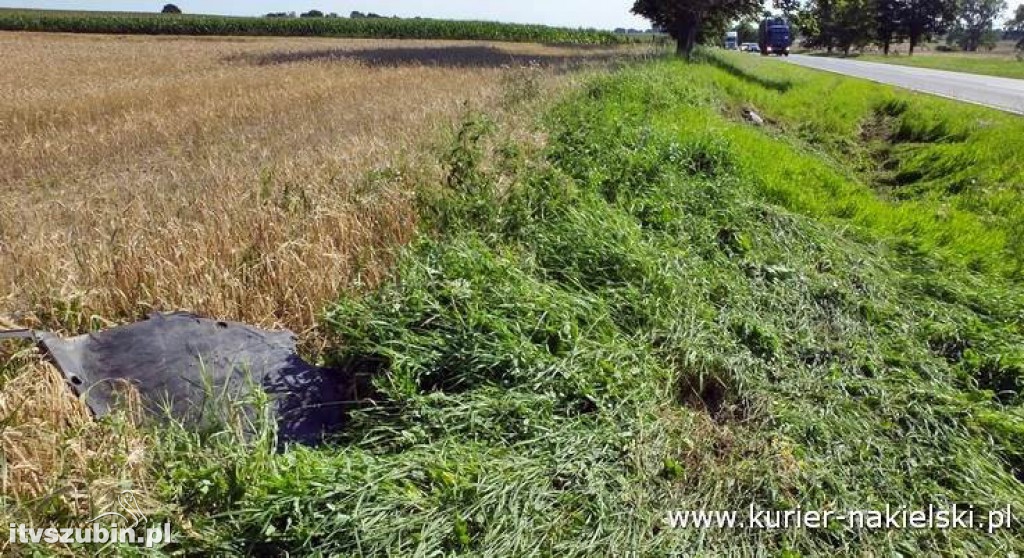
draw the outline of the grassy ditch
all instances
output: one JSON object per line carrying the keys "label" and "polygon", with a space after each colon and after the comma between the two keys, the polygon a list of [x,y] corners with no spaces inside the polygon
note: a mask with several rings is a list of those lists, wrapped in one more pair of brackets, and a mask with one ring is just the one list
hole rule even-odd
{"label": "grassy ditch", "polygon": [[[720,91],[713,102],[721,114],[738,121],[743,108],[753,108],[769,119],[766,131],[780,141],[764,141],[761,132],[734,126],[726,131],[738,145],[740,155],[753,165],[759,160],[782,160],[779,165],[763,165],[761,175],[753,178],[777,194],[784,203],[812,215],[845,218],[909,249],[938,254],[976,270],[1020,278],[1024,261],[1024,206],[1021,202],[1024,162],[1018,155],[1024,147],[1024,119],[988,109],[760,59],[721,52],[708,55],[709,61],[727,72],[695,71],[696,86]],[[829,196],[807,186],[807,182],[828,184]],[[806,163],[821,155],[830,160],[828,165],[810,165]],[[795,146],[807,155],[786,156],[787,146]]]}
{"label": "grassy ditch", "polygon": [[[437,553],[562,556],[686,554],[990,554],[1024,550],[1019,524],[991,535],[977,529],[934,530],[800,529],[707,531],[666,527],[666,511],[691,509],[851,510],[972,503],[981,513],[1009,504],[1024,511],[1021,390],[1024,379],[1024,298],[1011,264],[981,248],[1003,249],[1002,216],[935,194],[923,178],[917,195],[905,199],[880,195],[851,157],[837,159],[860,126],[821,107],[814,76],[789,77],[671,61],[648,64],[596,78],[547,113],[539,127],[548,140],[541,150],[525,149],[485,116],[468,116],[445,155],[445,184],[420,189],[423,235],[402,253],[393,279],[368,296],[344,299],[327,309],[322,320],[338,366],[379,366],[377,402],[356,413],[344,437],[322,448],[273,453],[270,435],[245,442],[227,433],[202,436],[166,430],[158,434],[154,498],[188,521],[181,544],[192,552],[401,555]],[[893,118],[940,118],[930,100],[907,96],[905,109]],[[742,103],[754,103],[774,120],[766,129],[733,119]],[[825,116],[802,126],[788,116],[812,112],[812,101]],[[826,77],[832,90],[862,85]],[[1004,126],[999,114],[962,109]],[[871,100],[858,97],[847,106],[871,109]],[[952,217],[943,221],[934,214],[944,203]],[[968,242],[965,231],[991,234]]]}

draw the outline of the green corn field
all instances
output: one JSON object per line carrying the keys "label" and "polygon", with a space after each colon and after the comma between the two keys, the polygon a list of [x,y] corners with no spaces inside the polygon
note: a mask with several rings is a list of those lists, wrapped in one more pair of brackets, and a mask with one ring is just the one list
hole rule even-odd
{"label": "green corn field", "polygon": [[572,44],[615,44],[635,41],[633,37],[600,30],[559,28],[540,25],[510,24],[493,22],[423,19],[367,18],[354,19],[334,17],[308,18],[235,17],[200,15],[177,15],[101,12],[68,12],[37,10],[0,10],[0,31],[15,31],[165,35],[312,36],[358,38],[403,39],[480,40]]}

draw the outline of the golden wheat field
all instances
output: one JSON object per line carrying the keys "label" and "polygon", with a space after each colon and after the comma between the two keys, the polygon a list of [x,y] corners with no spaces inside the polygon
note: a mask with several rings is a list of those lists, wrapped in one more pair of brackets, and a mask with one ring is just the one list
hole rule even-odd
{"label": "golden wheat field", "polygon": [[497,111],[526,64],[538,59],[543,79],[565,74],[559,70],[586,59],[606,60],[612,52],[523,45],[500,46],[477,43],[294,39],[203,39],[0,34],[0,189],[0,311],[9,323],[76,331],[161,310],[184,309],[268,326],[285,325],[301,331],[312,325],[322,304],[342,290],[375,282],[387,267],[389,249],[407,239],[415,221],[405,186],[432,178],[437,166],[429,143],[467,111]]}
{"label": "golden wheat field", "polygon": [[[637,51],[476,43],[317,39],[128,37],[0,33],[0,296],[0,327],[33,327],[69,334],[133,320],[155,310],[183,310],[270,327],[290,327],[311,342],[319,310],[344,291],[369,287],[386,275],[395,249],[412,237],[418,219],[412,201],[415,188],[439,181],[444,169],[438,159],[447,134],[468,114],[480,111],[501,119],[529,118],[530,111],[508,110],[510,106],[569,85],[579,69],[604,66]],[[2,445],[2,496],[16,501],[60,492],[64,505],[76,506],[76,498],[96,498],[97,487],[130,477],[137,486],[148,458],[140,432],[94,429],[83,406],[67,394],[58,373],[29,348],[0,346]],[[540,141],[522,128],[524,142]]]}

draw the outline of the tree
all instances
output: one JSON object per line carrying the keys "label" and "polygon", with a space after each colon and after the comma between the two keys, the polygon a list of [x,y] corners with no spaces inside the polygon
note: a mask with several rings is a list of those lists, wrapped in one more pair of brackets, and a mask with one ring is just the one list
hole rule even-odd
{"label": "tree", "polygon": [[836,3],[836,8],[833,12],[834,21],[831,33],[835,40],[835,45],[842,50],[844,55],[849,55],[851,48],[861,48],[873,40],[876,26],[872,16],[874,9],[873,0],[843,0]]}
{"label": "tree", "polygon": [[1001,37],[1000,32],[995,29],[989,29],[983,34],[979,45],[988,51],[992,51],[996,48]]}
{"label": "tree", "polygon": [[801,0],[773,0],[773,7],[776,9],[781,11],[783,15],[787,20],[791,20],[795,14],[799,12],[801,8]]}
{"label": "tree", "polygon": [[362,19],[366,17],[365,14],[359,11],[352,11],[350,15],[351,20],[352,19]]}
{"label": "tree", "polygon": [[971,52],[977,51],[980,46],[984,46],[988,43],[994,46],[994,40],[993,25],[995,21],[1006,9],[1008,4],[1003,0],[962,0],[955,28],[959,45],[963,50]]}
{"label": "tree", "polygon": [[[909,38],[911,56],[920,42],[933,35],[945,32],[956,19],[959,0],[810,0],[794,19],[797,26],[805,38],[805,46],[825,48],[830,52],[837,46],[848,52],[849,48],[862,46],[871,40],[879,44],[887,55],[892,41]],[[972,0],[978,2],[1000,2],[1003,0]]]}
{"label": "tree", "polygon": [[902,39],[903,29],[902,17],[903,13],[903,5],[901,0],[876,0],[874,5],[875,19],[875,39],[877,44],[882,47],[884,55],[888,56],[892,42]]}
{"label": "tree", "polygon": [[161,14],[180,14],[182,13],[181,9],[174,4],[167,4],[162,7]]}
{"label": "tree", "polygon": [[826,48],[831,54],[835,46],[835,25],[834,16],[836,0],[810,0],[804,8],[797,15],[794,20],[796,26],[804,37],[804,45],[811,48]]}
{"label": "tree", "polygon": [[665,30],[677,42],[677,54],[690,58],[704,27],[724,28],[727,22],[736,20],[741,17],[758,13],[762,7],[760,0],[636,0],[632,12],[652,21],[655,27]]}
{"label": "tree", "polygon": [[852,48],[861,48],[872,41],[876,36],[875,0],[812,0],[794,17],[794,23],[804,37],[804,45],[813,48],[825,48],[830,54],[837,46],[847,56]]}
{"label": "tree", "polygon": [[697,43],[712,46],[721,46],[722,39],[730,28],[731,20],[718,18],[705,20],[700,28],[697,35]]}
{"label": "tree", "polygon": [[1019,49],[1024,50],[1024,5],[1019,5],[1016,10],[1014,17],[1006,23],[1005,30],[1019,37],[1016,47]]}
{"label": "tree", "polygon": [[753,18],[745,18],[739,22],[736,28],[738,36],[738,43],[758,43],[759,33],[757,24]]}
{"label": "tree", "polygon": [[994,29],[988,29],[983,31],[980,35],[972,36],[968,33],[964,27],[957,23],[946,35],[945,42],[947,46],[956,46],[958,49],[966,51],[975,51],[982,48],[986,49],[990,51],[995,48],[999,39],[999,33]]}
{"label": "tree", "polygon": [[310,11],[300,14],[300,18],[320,18],[324,17],[324,13],[322,11],[315,9],[311,9]]}
{"label": "tree", "polygon": [[913,55],[915,48],[923,40],[930,36],[947,31],[955,18],[958,6],[956,0],[906,0],[903,6],[902,13],[900,18],[902,31],[909,40],[909,55]]}

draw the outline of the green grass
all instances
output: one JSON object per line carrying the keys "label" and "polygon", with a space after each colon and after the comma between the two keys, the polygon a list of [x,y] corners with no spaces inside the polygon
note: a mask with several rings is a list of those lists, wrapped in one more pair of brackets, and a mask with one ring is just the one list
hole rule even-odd
{"label": "green grass", "polygon": [[916,54],[912,56],[891,55],[887,57],[878,55],[861,55],[856,57],[857,60],[877,62],[968,73],[1020,79],[1024,79],[1024,62],[1013,55],[990,55],[982,53],[967,53],[951,54]]}
{"label": "green grass", "polygon": [[0,9],[0,31],[25,31],[120,34],[226,36],[310,36],[395,39],[482,40],[574,44],[611,44],[633,42],[629,36],[591,29],[570,29],[533,25],[470,21],[455,21],[428,19],[366,18],[288,18],[236,17],[209,15],[171,15],[117,12],[82,12],[39,10]]}
{"label": "green grass", "polygon": [[[764,142],[762,134],[747,127],[732,127],[744,157],[752,161],[773,160],[782,162],[764,168],[763,176],[753,177],[790,206],[819,217],[840,216],[909,248],[937,254],[971,268],[1020,278],[1024,262],[1021,241],[1024,230],[1024,204],[1020,203],[1024,178],[1024,160],[1018,155],[1024,148],[1024,119],[987,109],[770,61],[719,52],[710,59],[732,74],[701,77],[704,87],[720,89],[716,110],[736,119],[742,107],[751,106],[769,118],[768,132],[778,141]],[[830,190],[826,196],[817,191],[778,186],[796,181],[824,181]],[[824,155],[831,164],[811,170],[800,161]],[[786,151],[795,144],[808,154],[801,158],[790,157]],[[857,176],[858,182],[843,180],[843,175]]]}
{"label": "green grass", "polygon": [[[994,206],[989,195],[1019,204],[1019,162],[983,150],[1014,138],[1020,120],[1001,114],[751,58],[726,57],[704,64],[663,61],[625,69],[593,80],[546,112],[539,126],[549,140],[540,154],[522,148],[484,115],[469,115],[444,155],[448,181],[420,189],[424,234],[402,254],[394,279],[366,298],[343,298],[323,314],[335,365],[382,364],[376,404],[355,413],[343,436],[327,447],[274,452],[271,433],[250,438],[159,430],[159,498],[191,521],[180,547],[195,553],[562,556],[636,555],[993,555],[1024,551],[1020,525],[991,535],[977,530],[758,530],[712,531],[669,529],[661,521],[667,511],[681,509],[871,509],[962,502],[986,510],[1008,505],[1024,511],[1024,397],[1024,292],[1009,235],[1016,213]],[[967,153],[975,158],[955,172],[974,173],[987,190],[949,192],[952,170],[933,177],[927,168]],[[899,163],[886,173],[918,168],[923,174],[894,192],[869,165],[883,151]],[[738,118],[742,106],[754,106],[772,125],[757,129]]]}

